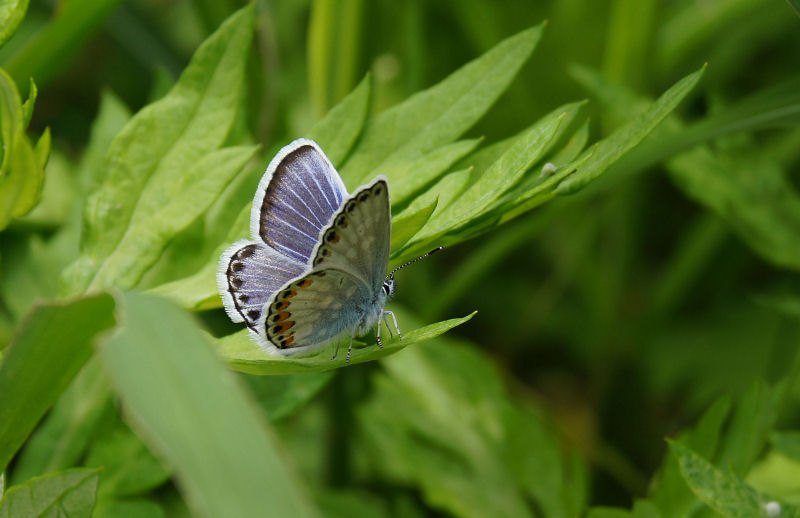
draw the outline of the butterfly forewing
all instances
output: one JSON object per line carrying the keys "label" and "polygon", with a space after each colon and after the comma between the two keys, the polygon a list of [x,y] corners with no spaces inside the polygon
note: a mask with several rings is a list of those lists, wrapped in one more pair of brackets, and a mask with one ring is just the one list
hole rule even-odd
{"label": "butterfly forewing", "polygon": [[259,185],[251,215],[251,231],[253,239],[262,241],[279,252],[304,264],[308,263],[319,237],[320,231],[329,224],[331,217],[339,208],[347,196],[347,192],[338,174],[322,151],[311,141],[300,139],[287,146],[273,159]]}
{"label": "butterfly forewing", "polygon": [[254,328],[261,317],[263,308],[273,294],[291,279],[301,275],[307,267],[278,253],[274,250],[262,244],[239,241],[230,247],[221,258],[217,280],[219,290],[223,297],[224,306],[230,318],[236,322],[245,321],[250,328]]}
{"label": "butterfly forewing", "polygon": [[265,309],[265,315],[259,323],[258,328],[268,340],[266,347],[273,347],[284,353],[294,353],[328,343],[343,333],[351,331],[358,323],[359,316],[364,313],[364,306],[371,298],[371,294],[364,283],[345,272],[332,269],[325,269],[314,271],[288,284],[276,294]]}
{"label": "butterfly forewing", "polygon": [[387,180],[383,177],[379,177],[371,183],[361,188],[346,200],[343,206],[334,216],[329,227],[323,232],[312,263],[315,269],[334,268],[351,273],[365,283],[373,293],[380,289],[386,273],[389,258],[391,234],[391,216]]}

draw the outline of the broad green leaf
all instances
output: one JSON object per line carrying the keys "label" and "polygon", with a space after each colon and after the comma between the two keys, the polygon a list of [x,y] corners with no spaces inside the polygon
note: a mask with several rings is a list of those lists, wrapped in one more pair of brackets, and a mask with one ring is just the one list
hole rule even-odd
{"label": "broad green leaf", "polygon": [[184,497],[196,514],[211,516],[259,516],[268,508],[274,516],[315,516],[312,503],[306,495],[293,469],[282,456],[276,439],[254,403],[212,351],[206,338],[189,316],[165,299],[141,294],[124,294],[119,299],[121,328],[98,349],[114,389],[120,397],[133,428],[151,449],[173,467]]}
{"label": "broad green leaf", "polygon": [[0,162],[0,230],[6,227],[12,217],[20,217],[32,209],[39,199],[44,178],[43,166],[25,132],[23,107],[16,85],[6,72],[0,69],[0,138],[2,138],[2,162]]}
{"label": "broad green leaf", "polygon": [[460,159],[468,154],[480,143],[481,139],[473,139],[454,142],[455,143],[444,145],[410,162],[402,176],[398,174],[390,186],[393,205],[402,205],[411,196],[418,193],[425,187],[431,184]]}
{"label": "broad green leaf", "polygon": [[10,0],[0,4],[0,47],[15,33],[18,26],[24,17],[28,6],[28,0]]}
{"label": "broad green leaf", "polygon": [[610,165],[639,143],[668,116],[694,87],[702,76],[705,70],[705,66],[699,70],[685,77],[668,90],[643,113],[627,125],[619,129],[609,136],[597,143],[568,165],[564,166],[565,176],[558,174],[553,176],[559,180],[558,185],[555,190],[555,194],[570,194],[575,192],[603,173]]}
{"label": "broad green leaf", "polygon": [[350,364],[346,363],[346,352],[349,340],[342,344],[336,358],[332,359],[334,344],[318,351],[309,356],[299,357],[284,357],[271,355],[263,351],[250,339],[248,331],[244,330],[217,340],[215,344],[217,351],[230,365],[234,369],[242,372],[263,375],[327,371],[332,369],[379,359],[399,351],[410,345],[430,340],[471,319],[474,313],[461,318],[447,320],[419,328],[403,334],[403,340],[397,338],[383,339],[383,349],[372,343],[366,344],[360,341],[354,341]]}
{"label": "broad green leaf", "polygon": [[435,86],[414,95],[402,103],[369,120],[357,147],[342,169],[342,177],[349,187],[358,186],[378,174],[386,174],[392,186],[403,178],[409,164],[423,155],[441,146],[455,141],[477,121],[503,92],[536,46],[541,35],[543,24],[506,39],[480,57],[465,65]]}
{"label": "broad green leaf", "polygon": [[170,239],[194,220],[216,199],[222,189],[253,154],[254,148],[221,148],[233,123],[242,91],[246,58],[252,34],[253,8],[248,6],[236,13],[202,44],[174,87],[166,97],[146,107],[136,114],[114,140],[109,151],[108,170],[103,181],[87,200],[82,256],[64,273],[68,291],[82,291],[89,287],[116,285],[123,287],[132,287],[156,260]]}
{"label": "broad green leaf", "polygon": [[92,281],[93,287],[115,285],[130,287],[137,283],[147,267],[155,263],[169,238],[187,226],[197,215],[198,208],[206,208],[218,194],[222,186],[244,167],[256,151],[257,147],[229,147],[207,154],[193,165],[180,181],[172,186],[171,200],[164,199],[164,194],[152,195],[153,191],[143,193],[124,236],[113,251],[100,266]]}
{"label": "broad green leaf", "polygon": [[[670,450],[679,462],[682,473],[688,485],[703,502],[716,511],[724,516],[732,518],[739,518],[765,516],[765,506],[770,500],[747,485],[733,473],[725,473],[717,469],[707,461],[679,442],[670,441]],[[799,517],[798,510],[784,505],[780,517]]]}
{"label": "broad green leaf", "polygon": [[434,212],[438,204],[438,198],[434,198],[430,204],[416,208],[409,207],[392,220],[391,246],[391,250],[398,251],[426,224]]}
{"label": "broad green leaf", "polygon": [[98,334],[115,325],[112,314],[114,303],[109,295],[101,294],[88,298],[36,307],[22,323],[15,338],[6,350],[0,369],[0,432],[0,471],[4,470],[10,460],[44,414],[56,400],[91,355],[93,342]]}
{"label": "broad green leaf", "polygon": [[9,488],[0,501],[0,518],[43,518],[50,517],[91,518],[95,504],[98,473],[96,469],[78,468],[50,474],[32,479],[24,484]]}
{"label": "broad green leaf", "polygon": [[798,16],[800,16],[800,0],[786,0]]}
{"label": "broad green leaf", "polygon": [[308,133],[306,137],[318,143],[335,167],[339,167],[347,156],[362,131],[368,111],[372,84],[371,76],[368,74],[357,87],[328,112]]}
{"label": "broad green leaf", "polygon": [[327,112],[329,108],[340,101],[351,89],[355,81],[360,54],[361,26],[365,7],[363,0],[314,0],[311,7],[308,35],[308,70],[309,92],[314,112],[319,116]]}

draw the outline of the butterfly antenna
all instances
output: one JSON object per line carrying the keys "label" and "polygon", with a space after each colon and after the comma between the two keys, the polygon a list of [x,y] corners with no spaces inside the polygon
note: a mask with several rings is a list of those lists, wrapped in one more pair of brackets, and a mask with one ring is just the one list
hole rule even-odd
{"label": "butterfly antenna", "polygon": [[395,272],[403,268],[419,261],[443,249],[445,247],[440,246],[416,258],[398,266],[391,271],[387,276],[388,279],[393,276]]}

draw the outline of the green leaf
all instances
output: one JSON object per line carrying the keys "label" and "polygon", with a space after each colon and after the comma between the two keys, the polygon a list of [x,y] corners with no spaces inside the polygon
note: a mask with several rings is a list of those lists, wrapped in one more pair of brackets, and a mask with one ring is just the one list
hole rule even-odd
{"label": "green leaf", "polygon": [[342,345],[336,359],[331,359],[333,353],[334,345],[322,349],[309,356],[301,357],[284,357],[271,355],[263,351],[250,339],[248,331],[244,330],[217,340],[215,344],[218,353],[236,370],[247,373],[266,375],[324,371],[379,359],[399,351],[410,345],[430,340],[471,319],[475,312],[462,318],[452,319],[425,326],[403,334],[402,341],[396,337],[383,341],[383,348],[378,348],[377,345],[355,341],[350,362],[346,363],[346,351],[349,341]]}
{"label": "green leaf", "polygon": [[287,465],[274,436],[255,405],[213,352],[203,334],[188,315],[164,299],[141,294],[125,294],[119,298],[122,327],[100,347],[99,352],[111,382],[120,397],[134,429],[150,448],[173,467],[186,501],[196,514],[206,516],[259,516],[268,508],[274,516],[315,516],[312,506],[291,466]]}
{"label": "green leaf", "polygon": [[763,382],[759,381],[752,385],[739,402],[733,415],[722,445],[719,460],[720,464],[727,467],[740,476],[744,476],[767,442],[769,433],[776,421],[778,412],[777,402],[783,392],[779,384],[775,389]]}
{"label": "green leaf", "polygon": [[345,159],[362,131],[368,111],[372,86],[371,76],[368,74],[351,93],[329,111],[307,134],[307,138],[317,142],[331,161],[334,167],[338,167]]}
{"label": "green leaf", "polygon": [[[724,473],[713,466],[707,461],[679,442],[670,440],[670,450],[679,462],[683,476],[687,483],[699,498],[710,507],[724,516],[732,518],[740,518],[762,516],[766,515],[764,507],[769,500],[755,491],[735,475],[731,473]],[[798,516],[798,510],[787,506],[783,506],[780,517],[793,517]]]}
{"label": "green leaf", "polygon": [[91,518],[95,503],[98,474],[97,469],[78,468],[50,474],[46,476],[35,478],[21,485],[9,488],[0,501],[0,518],[27,518],[50,517]]}
{"label": "green leaf", "polygon": [[0,369],[0,432],[0,471],[4,470],[10,460],[39,420],[55,401],[91,355],[93,342],[98,334],[114,325],[112,313],[114,304],[110,295],[102,294],[91,297],[36,307],[22,323],[14,339],[5,352]]}
{"label": "green leaf", "polygon": [[22,102],[15,84],[5,71],[0,68],[0,136],[2,140],[2,163],[0,163],[0,230],[6,227],[12,217],[20,217],[32,209],[39,199],[44,178],[44,167],[25,133],[24,116]]}
{"label": "green leaf", "polygon": [[431,184],[460,159],[467,155],[480,143],[481,139],[470,139],[456,142],[439,147],[409,163],[403,176],[397,178],[391,185],[391,191],[392,205],[401,205],[413,195],[418,193],[425,187]]}
{"label": "green leaf", "polygon": [[23,126],[27,128],[33,113],[34,107],[38,94],[38,89],[33,79],[34,78],[30,78],[29,89],[29,95],[27,100],[22,104],[23,116]]}
{"label": "green leaf", "polygon": [[391,245],[390,249],[394,251],[398,251],[426,224],[434,212],[438,204],[438,198],[434,198],[427,206],[415,207],[409,207],[392,220]]}
{"label": "green leaf", "polygon": [[[680,471],[680,466],[678,460],[667,452],[660,470],[650,490],[650,498],[664,516],[674,515],[683,516],[687,515],[696,504],[696,499],[684,481]],[[723,397],[716,401],[704,414],[697,424],[691,429],[684,432],[678,437],[679,441],[701,454],[710,458],[714,457],[720,438],[722,427],[730,411],[731,403],[729,397]]]}
{"label": "green leaf", "polygon": [[230,17],[198,50],[176,84],[167,96],[141,110],[116,137],[109,152],[109,167],[103,182],[87,201],[82,255],[65,274],[66,285],[71,292],[111,285],[133,287],[156,260],[171,238],[203,213],[256,150],[252,147],[221,148],[233,123],[242,91],[246,58],[252,34],[253,9],[251,4]]}
{"label": "green leaf", "polygon": [[605,171],[608,167],[640,142],[668,116],[694,87],[703,75],[706,67],[704,65],[701,69],[683,78],[660,97],[643,113],[627,125],[619,129],[609,136],[597,143],[571,163],[565,166],[566,178],[560,175],[554,176],[560,180],[555,190],[556,194],[571,194],[581,189]]}
{"label": "green leaf", "polygon": [[800,200],[784,170],[774,157],[760,150],[760,145],[744,146],[737,150],[712,152],[708,147],[700,147],[679,155],[668,162],[670,173],[676,184],[691,198],[719,214],[741,239],[763,258],[775,264],[796,270],[800,270]]}
{"label": "green leaf", "polygon": [[0,7],[0,47],[15,33],[18,26],[24,17],[26,13],[29,1],[27,0],[12,0],[1,3]]}
{"label": "green leaf", "polygon": [[401,181],[411,163],[431,151],[454,141],[475,124],[507,87],[522,65],[529,58],[541,35],[543,24],[524,31],[503,41],[480,57],[465,65],[435,86],[414,95],[402,103],[369,120],[357,147],[341,172],[346,185],[352,188],[379,174],[386,174],[392,186]]}
{"label": "green leaf", "polygon": [[363,0],[315,0],[312,4],[308,34],[308,69],[309,91],[314,112],[319,116],[327,112],[329,108],[340,101],[350,90],[355,80],[360,53],[360,37],[364,6]]}
{"label": "green leaf", "polygon": [[448,232],[464,225],[488,211],[499,198],[523,177],[533,164],[543,157],[553,143],[562,124],[567,123],[575,116],[582,103],[573,103],[553,111],[519,135],[478,179],[461,194],[445,209],[433,218],[414,239],[409,248],[418,251],[425,248]]}
{"label": "green leaf", "polygon": [[502,377],[487,356],[476,347],[469,347],[446,338],[409,349],[382,362],[383,368],[373,376],[369,399],[356,409],[360,432],[371,466],[382,477],[402,486],[418,487],[427,504],[447,514],[464,518],[493,516],[528,517],[532,515],[529,502],[534,501],[542,516],[569,517],[582,515],[586,485],[579,482],[585,469],[581,464],[565,469],[556,433],[533,410],[514,407],[505,393]]}

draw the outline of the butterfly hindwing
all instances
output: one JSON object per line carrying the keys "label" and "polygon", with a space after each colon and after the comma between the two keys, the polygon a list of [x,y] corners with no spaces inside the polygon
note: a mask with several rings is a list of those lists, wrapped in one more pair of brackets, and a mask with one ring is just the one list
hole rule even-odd
{"label": "butterfly hindwing", "polygon": [[254,240],[262,241],[281,253],[304,264],[308,263],[319,237],[320,231],[328,225],[332,216],[339,208],[347,196],[347,192],[338,174],[326,156],[314,142],[306,139],[298,139],[282,149],[270,164],[258,187],[251,214],[251,233]]}
{"label": "butterfly hindwing", "polygon": [[234,322],[245,322],[252,330],[261,317],[263,308],[273,294],[289,280],[302,274],[306,266],[287,258],[265,245],[244,240],[235,243],[225,251],[220,261],[217,277],[218,288],[221,294],[226,312]]}
{"label": "butterfly hindwing", "polygon": [[385,177],[380,176],[371,183],[359,189],[345,201],[340,210],[334,215],[328,228],[323,232],[314,253],[313,268],[335,268],[351,273],[366,283],[374,293],[381,289],[388,265],[391,235],[391,215],[387,181]]}
{"label": "butterfly hindwing", "polygon": [[365,284],[348,273],[334,269],[320,269],[311,272],[289,283],[276,293],[264,309],[264,315],[258,325],[258,334],[266,338],[267,343],[262,343],[268,350],[282,354],[294,354],[329,343],[339,336],[354,329],[372,298],[370,291]]}

